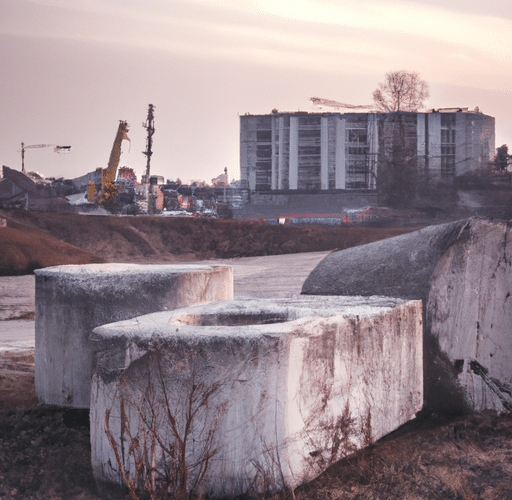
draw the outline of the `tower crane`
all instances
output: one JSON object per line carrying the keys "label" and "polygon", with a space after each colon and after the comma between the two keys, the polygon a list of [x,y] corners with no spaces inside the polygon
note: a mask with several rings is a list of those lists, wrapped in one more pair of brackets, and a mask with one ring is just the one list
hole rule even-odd
{"label": "tower crane", "polygon": [[374,105],[358,105],[346,104],[342,103],[332,100],[315,97],[311,97],[310,100],[316,105],[322,105],[330,107],[337,109],[372,109]]}
{"label": "tower crane", "polygon": [[60,146],[52,144],[43,144],[29,145],[25,145],[23,141],[21,144],[22,172],[25,175],[25,171],[24,160],[25,150],[31,148],[42,148],[53,147],[55,152],[60,153],[64,152],[68,152],[71,150],[71,146]]}

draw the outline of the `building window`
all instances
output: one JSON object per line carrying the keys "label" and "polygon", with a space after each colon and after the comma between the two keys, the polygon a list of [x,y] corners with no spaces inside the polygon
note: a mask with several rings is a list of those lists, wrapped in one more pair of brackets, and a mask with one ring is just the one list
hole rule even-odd
{"label": "building window", "polygon": [[455,127],[456,117],[455,113],[442,113],[441,116],[441,127]]}
{"label": "building window", "polygon": [[319,129],[299,129],[298,134],[299,139],[320,139],[321,135],[321,130]]}
{"label": "building window", "polygon": [[309,115],[311,116],[303,116],[299,117],[299,126],[308,125],[312,125],[319,126],[321,122],[321,117],[312,115],[314,116]]}
{"label": "building window", "polygon": [[452,156],[442,156],[441,159],[441,177],[445,179],[449,179],[454,177],[455,173],[455,158]]}
{"label": "building window", "polygon": [[441,114],[441,179],[452,179],[455,175],[455,163],[456,145],[455,147],[456,130],[454,130],[456,117],[455,113]]}
{"label": "building window", "polygon": [[369,189],[369,170],[368,163],[366,158],[361,158],[359,159],[349,159],[347,162],[347,176],[346,187],[349,189]]}
{"label": "building window", "polygon": [[257,161],[256,164],[255,181],[256,179],[256,191],[263,190],[271,190],[271,162],[265,161]]}
{"label": "building window", "polygon": [[345,140],[347,173],[346,186],[349,189],[366,189],[370,188],[370,176],[368,156],[368,134],[366,128],[352,128],[346,130]]}
{"label": "building window", "polygon": [[352,147],[349,146],[348,149],[348,154],[351,155],[366,155],[368,151],[368,148],[364,146]]}
{"label": "building window", "polygon": [[298,150],[299,157],[300,156],[320,155],[321,153],[321,147],[319,146],[303,146],[299,145]]}
{"label": "building window", "polygon": [[444,144],[451,144],[455,143],[455,130],[451,129],[441,129],[441,143]]}
{"label": "building window", "polygon": [[257,119],[257,127],[263,129],[268,128],[266,129],[271,129],[271,116],[258,116]]}
{"label": "building window", "polygon": [[257,142],[271,142],[272,138],[272,135],[271,130],[258,130],[257,133]]}
{"label": "building window", "polygon": [[362,129],[350,129],[346,131],[346,142],[350,144],[359,144],[366,145],[367,141],[367,132],[366,128]]}
{"label": "building window", "polygon": [[272,146],[270,145],[262,145],[258,144],[256,147],[256,157],[259,158],[271,158],[272,152]]}

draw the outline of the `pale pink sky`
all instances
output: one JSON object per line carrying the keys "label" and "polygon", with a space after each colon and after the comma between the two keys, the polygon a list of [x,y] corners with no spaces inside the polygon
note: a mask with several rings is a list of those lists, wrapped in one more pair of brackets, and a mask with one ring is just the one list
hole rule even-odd
{"label": "pale pink sky", "polygon": [[308,98],[316,96],[354,104],[370,104],[372,93],[386,72],[403,69],[418,72],[430,84],[431,96],[425,107],[475,107],[496,118],[496,146],[506,143],[512,146],[512,117],[509,110],[512,94],[512,2],[506,0],[475,2],[468,0],[404,0],[400,1],[348,0],[107,0],[0,0],[0,163],[21,170],[20,143],[72,145],[71,154],[55,154],[51,148],[26,150],[26,168],[48,176],[73,178],[107,164],[119,120],[129,121],[131,144],[124,142],[121,164],[134,168],[139,176],[145,169],[145,131],[142,127],[149,102],[155,105],[155,128],[152,173],[171,178],[212,180],[227,167],[231,178],[239,178],[239,115],[267,113],[276,108],[283,111],[314,110]]}

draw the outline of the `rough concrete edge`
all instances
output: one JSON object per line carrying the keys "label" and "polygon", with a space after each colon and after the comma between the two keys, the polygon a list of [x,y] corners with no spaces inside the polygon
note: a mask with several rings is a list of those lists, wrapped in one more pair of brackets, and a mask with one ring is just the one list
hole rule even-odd
{"label": "rough concrete edge", "polygon": [[[425,358],[424,390],[425,394],[425,412],[432,414],[458,415],[471,413],[475,411],[472,407],[459,380],[459,372],[447,353],[443,351],[440,345],[438,336],[432,333],[432,319],[430,315],[430,291],[424,306],[424,352],[429,353]],[[466,245],[468,240],[472,240],[475,227],[482,223],[495,224],[503,224],[505,228],[505,242],[506,240],[506,231],[512,227],[512,220],[493,220],[486,217],[475,216],[468,219],[468,223],[462,228],[457,239],[446,251],[438,262],[431,275],[431,279],[436,275],[436,271],[447,255],[456,245]],[[496,382],[488,376],[485,368],[475,361],[474,373],[481,377],[483,381],[497,396],[501,401],[506,411],[512,411],[512,401],[509,397],[503,399]],[[434,396],[437,399],[434,404]]]}
{"label": "rough concrete edge", "polygon": [[[349,258],[354,255],[362,254],[366,253],[379,255],[394,247],[397,255],[403,252],[408,242],[419,238],[423,238],[428,241],[429,235],[437,230],[440,226],[444,226],[447,230],[445,235],[438,240],[444,249],[441,255],[452,245],[456,242],[462,233],[471,223],[474,218],[468,218],[442,224],[428,226],[417,231],[388,238],[346,249],[334,251],[329,254],[316,265],[304,282],[301,290],[301,294],[306,295],[337,295],[329,290],[319,290],[317,285],[313,282],[325,278],[326,270],[332,266],[336,266],[338,260],[343,256]],[[425,300],[426,297],[386,293],[373,291],[372,293],[409,299],[421,299]],[[343,295],[353,295],[348,292]]]}

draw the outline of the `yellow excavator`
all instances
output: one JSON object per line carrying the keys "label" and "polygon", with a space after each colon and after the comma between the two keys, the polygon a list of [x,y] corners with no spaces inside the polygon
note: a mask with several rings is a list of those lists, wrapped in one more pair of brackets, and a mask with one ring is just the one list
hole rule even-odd
{"label": "yellow excavator", "polygon": [[98,168],[97,170],[101,175],[101,183],[98,185],[93,182],[89,183],[87,198],[100,204],[104,205],[113,199],[117,193],[118,189],[115,183],[116,176],[121,154],[121,145],[123,140],[131,141],[128,136],[129,127],[126,121],[120,121],[117,133],[115,138],[107,168],[105,169]]}

